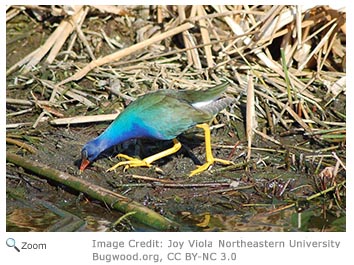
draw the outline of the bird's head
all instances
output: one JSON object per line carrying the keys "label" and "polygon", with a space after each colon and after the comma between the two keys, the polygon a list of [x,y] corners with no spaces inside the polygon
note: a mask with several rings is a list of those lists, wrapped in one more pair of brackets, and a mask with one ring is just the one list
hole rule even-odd
{"label": "bird's head", "polygon": [[100,151],[97,147],[95,143],[92,141],[90,142],[88,142],[83,148],[81,152],[82,160],[81,159],[80,171],[82,171],[91,163],[97,158],[100,153]]}

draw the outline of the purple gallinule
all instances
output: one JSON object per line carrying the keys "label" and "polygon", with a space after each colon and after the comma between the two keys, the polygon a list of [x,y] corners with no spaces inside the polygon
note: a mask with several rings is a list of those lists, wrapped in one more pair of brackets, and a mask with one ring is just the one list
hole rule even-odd
{"label": "purple gallinule", "polygon": [[234,99],[220,96],[226,89],[229,83],[225,82],[221,84],[203,91],[179,90],[160,90],[143,95],[127,106],[104,132],[94,139],[85,144],[82,150],[82,159],[80,170],[82,171],[99,156],[100,153],[109,148],[127,140],[135,138],[146,138],[164,140],[173,140],[173,147],[161,152],[143,159],[133,158],[123,154],[118,154],[117,157],[127,159],[110,168],[109,171],[113,170],[120,166],[127,168],[132,167],[150,167],[153,162],[161,158],[172,154],[176,152],[181,148],[181,143],[175,138],[188,129],[194,126],[203,129],[205,134],[206,156],[206,163],[198,167],[190,173],[190,176],[201,173],[209,168],[215,161],[227,165],[232,163],[230,161],[214,158],[211,149],[211,143],[210,130],[207,123],[220,111],[228,106]]}

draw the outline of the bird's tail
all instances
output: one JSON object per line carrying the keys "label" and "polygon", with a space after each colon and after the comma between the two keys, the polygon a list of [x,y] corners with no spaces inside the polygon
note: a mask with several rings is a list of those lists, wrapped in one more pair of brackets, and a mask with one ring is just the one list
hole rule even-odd
{"label": "bird's tail", "polygon": [[179,91],[179,97],[184,100],[193,105],[196,104],[210,101],[214,100],[219,97],[225,91],[229,84],[227,81],[220,84],[210,88],[203,90],[189,90]]}
{"label": "bird's tail", "polygon": [[214,116],[215,115],[228,106],[234,101],[235,101],[235,99],[230,97],[224,97],[226,98],[221,98],[213,101],[208,104],[198,107],[198,109],[202,111],[210,114]]}

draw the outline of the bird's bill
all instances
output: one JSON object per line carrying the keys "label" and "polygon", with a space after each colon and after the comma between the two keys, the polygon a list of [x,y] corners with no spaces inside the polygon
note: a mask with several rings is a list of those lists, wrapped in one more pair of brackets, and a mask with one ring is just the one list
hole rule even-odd
{"label": "bird's bill", "polygon": [[80,170],[81,172],[85,170],[85,169],[90,163],[90,161],[88,159],[84,158],[83,158],[81,163]]}

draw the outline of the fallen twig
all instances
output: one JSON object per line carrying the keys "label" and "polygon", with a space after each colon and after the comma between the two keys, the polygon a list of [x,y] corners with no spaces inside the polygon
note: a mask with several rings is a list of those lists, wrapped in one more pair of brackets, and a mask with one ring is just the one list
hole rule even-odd
{"label": "fallen twig", "polygon": [[120,113],[117,113],[113,114],[98,115],[84,116],[78,116],[67,118],[61,118],[55,119],[50,121],[50,124],[55,125],[65,125],[87,123],[98,122],[107,121],[111,121],[115,119],[118,115]]}

